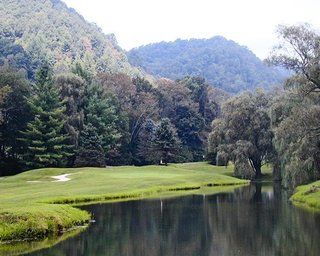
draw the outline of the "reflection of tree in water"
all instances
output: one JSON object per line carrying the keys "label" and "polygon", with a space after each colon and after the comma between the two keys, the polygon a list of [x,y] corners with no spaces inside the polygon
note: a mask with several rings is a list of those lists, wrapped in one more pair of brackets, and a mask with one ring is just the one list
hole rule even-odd
{"label": "reflection of tree in water", "polygon": [[138,201],[109,204],[98,206],[90,206],[86,208],[93,212],[97,222],[79,236],[62,243],[56,247],[36,254],[36,255],[148,255],[154,256],[193,255],[205,256],[218,255],[316,255],[320,250],[320,243],[316,242],[320,239],[320,218],[311,214],[289,206],[287,202],[287,196],[277,187],[267,189],[260,184],[256,184],[239,190],[232,194],[224,194],[213,196],[193,196],[161,201]]}

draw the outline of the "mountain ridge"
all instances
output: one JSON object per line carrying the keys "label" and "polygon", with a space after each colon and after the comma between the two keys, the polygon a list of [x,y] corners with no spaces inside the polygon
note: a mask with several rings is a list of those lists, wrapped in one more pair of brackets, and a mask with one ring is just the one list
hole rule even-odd
{"label": "mountain ridge", "polygon": [[149,73],[158,77],[166,77],[170,79],[177,79],[184,76],[202,76],[211,84],[230,93],[237,93],[246,90],[252,90],[257,87],[261,87],[267,89],[274,85],[282,82],[286,76],[285,72],[266,66],[248,47],[240,45],[234,41],[227,39],[222,36],[215,36],[208,39],[178,39],[174,41],[168,42],[163,41],[158,43],[154,43],[134,48],[127,52],[128,58],[130,63],[135,66],[140,67]]}

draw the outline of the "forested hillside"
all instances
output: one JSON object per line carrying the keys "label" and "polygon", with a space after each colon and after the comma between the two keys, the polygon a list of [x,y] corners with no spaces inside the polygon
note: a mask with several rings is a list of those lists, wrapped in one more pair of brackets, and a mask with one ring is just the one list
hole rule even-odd
{"label": "forested hillside", "polygon": [[275,68],[268,67],[247,48],[239,45],[233,41],[224,38],[219,35],[210,39],[205,39],[177,40],[173,42],[162,42],[139,47],[128,52],[129,61],[134,65],[141,67],[149,73],[160,77],[164,77],[172,79],[177,79],[187,75],[205,77],[209,83],[231,93],[236,93],[246,90],[252,90],[257,87],[270,88],[270,86],[281,83],[286,75],[286,73]]}
{"label": "forested hillside", "polygon": [[210,87],[202,77],[182,77],[176,81],[165,79],[150,82],[128,63],[126,55],[117,45],[113,37],[104,35],[95,25],[87,23],[81,16],[58,0],[43,0],[39,1],[25,0],[6,0],[0,2],[0,174],[12,174],[25,169],[60,166],[96,166],[130,164],[141,165],[156,163],[195,161],[203,160],[211,122],[218,114],[220,110],[219,103],[229,96],[219,89]]}
{"label": "forested hillside", "polygon": [[[282,40],[269,59],[269,63],[295,73],[282,88],[266,91],[255,89],[260,86],[266,88],[280,82],[284,77],[281,72],[266,66],[248,49],[218,36],[208,40],[178,40],[172,43],[161,43],[138,48],[129,53],[132,64],[144,63],[147,72],[176,79],[153,79],[152,83],[129,64],[126,56],[112,37],[104,35],[96,26],[88,23],[79,15],[60,1],[4,0],[0,5],[0,175],[12,174],[26,169],[47,167],[125,165],[142,165],[159,163],[200,161],[206,158],[217,165],[227,165],[230,161],[234,163],[234,175],[245,178],[262,178],[261,166],[267,163],[272,164],[277,179],[282,179],[285,186],[294,186],[320,178],[319,107],[319,49],[320,35],[307,26],[280,27],[279,35]],[[250,91],[231,97],[221,89],[231,93]],[[183,76],[189,74],[201,76]]]}
{"label": "forested hillside", "polygon": [[55,71],[63,71],[68,70],[68,68],[74,60],[80,60],[85,64],[86,68],[92,71],[101,71],[122,72],[131,75],[140,73],[127,62],[127,56],[118,45],[113,35],[105,35],[96,25],[88,23],[85,19],[74,10],[69,8],[61,0],[0,0],[0,63],[7,59],[17,67],[28,66],[28,69],[35,70],[41,62],[45,61],[53,65]]}

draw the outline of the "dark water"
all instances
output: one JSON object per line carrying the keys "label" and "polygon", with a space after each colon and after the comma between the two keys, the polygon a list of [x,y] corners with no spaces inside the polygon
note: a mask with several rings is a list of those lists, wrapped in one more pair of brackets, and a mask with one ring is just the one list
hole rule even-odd
{"label": "dark water", "polygon": [[120,256],[124,255],[143,256],[194,256],[225,255],[291,255],[304,256],[320,255],[320,216],[296,208],[290,205],[284,191],[275,186],[263,187],[259,184],[237,190],[233,193],[208,196],[192,196],[163,200],[147,200],[88,206],[84,208],[93,213],[96,221],[86,231],[51,248],[42,250],[29,255],[46,256],[60,256],[65,255],[72,256],[91,255],[96,256],[105,255]]}

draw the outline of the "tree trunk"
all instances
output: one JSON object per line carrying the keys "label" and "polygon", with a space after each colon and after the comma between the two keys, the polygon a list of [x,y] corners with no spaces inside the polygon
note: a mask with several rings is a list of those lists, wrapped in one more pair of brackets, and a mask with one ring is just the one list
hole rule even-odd
{"label": "tree trunk", "polygon": [[273,162],[273,180],[276,181],[281,181],[282,177],[281,172],[281,164],[278,158]]}
{"label": "tree trunk", "polygon": [[256,179],[260,179],[262,175],[261,170],[261,161],[260,159],[256,160],[258,159],[253,159],[252,161],[255,172],[255,177]]}

